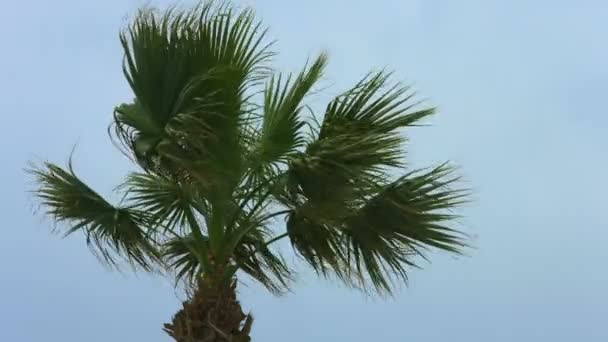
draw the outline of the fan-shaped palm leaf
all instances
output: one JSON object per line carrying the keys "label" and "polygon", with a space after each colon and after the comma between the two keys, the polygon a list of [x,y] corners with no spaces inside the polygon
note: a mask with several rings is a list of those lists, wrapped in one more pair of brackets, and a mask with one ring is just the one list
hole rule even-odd
{"label": "fan-shaped palm leaf", "polygon": [[46,214],[59,223],[67,224],[66,236],[80,231],[85,234],[87,243],[102,260],[112,266],[116,266],[117,256],[125,258],[129,263],[136,264],[149,271],[158,255],[154,241],[148,237],[145,230],[149,221],[148,216],[143,212],[127,207],[114,206],[109,203],[78,178],[74,172],[71,165],[65,170],[51,163],[46,163],[41,167],[33,168],[29,171],[36,177],[38,187],[34,193],[41,200],[41,204],[45,207]]}
{"label": "fan-shaped palm leaf", "polygon": [[347,219],[342,230],[348,257],[347,264],[355,271],[359,282],[364,285],[369,280],[379,292],[390,292],[392,287],[390,280],[397,277],[407,281],[406,266],[416,266],[416,257],[423,256],[423,251],[432,248],[458,253],[465,247],[464,235],[450,227],[450,223],[455,217],[450,211],[465,202],[466,191],[449,188],[457,179],[451,175],[450,169],[446,164],[426,172],[414,172],[406,174],[385,187],[356,212],[353,216]]}
{"label": "fan-shaped palm leaf", "polygon": [[116,110],[115,124],[118,137],[127,145],[143,168],[173,173],[187,166],[203,174],[207,181],[214,181],[227,191],[231,189],[240,175],[243,149],[239,136],[249,85],[258,80],[263,69],[262,63],[271,55],[263,43],[264,32],[260,30],[260,24],[255,22],[253,14],[249,9],[237,12],[230,7],[208,3],[192,11],[169,11],[164,14],[158,14],[151,10],[141,10],[130,27],[120,35],[125,52],[125,75],[136,97],[133,103],[119,106]]}

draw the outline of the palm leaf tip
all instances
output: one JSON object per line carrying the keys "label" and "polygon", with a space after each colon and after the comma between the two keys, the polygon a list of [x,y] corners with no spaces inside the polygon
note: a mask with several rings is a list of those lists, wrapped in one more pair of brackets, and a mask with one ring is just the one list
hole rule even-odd
{"label": "palm leaf tip", "polygon": [[[434,113],[434,108],[422,106],[423,101],[415,100],[416,93],[410,87],[399,82],[391,82],[391,73],[383,72],[372,73],[366,76],[353,87],[329,103],[320,133],[320,137],[330,136],[348,130],[356,133],[358,129],[366,129],[376,133],[387,134],[394,133],[397,128],[412,126],[422,119]],[[334,128],[341,131],[335,133]]]}
{"label": "palm leaf tip", "polygon": [[263,121],[256,156],[263,162],[269,163],[279,160],[303,145],[304,141],[301,130],[305,123],[301,115],[304,99],[311,91],[314,86],[321,78],[327,63],[327,55],[322,53],[308,66],[293,79],[291,75],[285,79],[281,74],[271,76],[266,86],[264,94]]}
{"label": "palm leaf tip", "polygon": [[[349,259],[362,283],[369,280],[378,291],[391,293],[391,275],[407,281],[407,267],[417,267],[416,257],[425,257],[426,251],[434,249],[460,254],[467,246],[467,235],[451,227],[458,216],[454,214],[454,210],[467,201],[468,191],[451,188],[460,178],[452,176],[452,170],[446,163],[434,169],[409,173],[388,185],[364,205],[355,216],[348,220],[347,227],[344,231],[348,243]],[[368,276],[366,280],[364,273]]]}
{"label": "palm leaf tip", "polygon": [[51,163],[45,163],[41,166],[33,166],[27,171],[33,176],[36,183],[34,194],[39,200],[41,205],[45,209],[45,214],[57,223],[67,227],[64,232],[65,236],[81,231],[85,234],[87,244],[98,258],[104,263],[110,266],[118,267],[118,258],[122,258],[133,266],[138,266],[148,271],[152,269],[154,264],[159,258],[153,241],[147,238],[144,231],[147,221],[146,215],[130,208],[113,206],[88,186],[76,176],[70,163],[67,170]]}

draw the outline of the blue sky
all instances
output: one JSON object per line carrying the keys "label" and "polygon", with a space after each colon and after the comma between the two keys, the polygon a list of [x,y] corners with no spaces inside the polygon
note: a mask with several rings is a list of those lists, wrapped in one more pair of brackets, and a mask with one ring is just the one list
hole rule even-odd
{"label": "blue sky", "polygon": [[[372,68],[390,67],[441,110],[428,127],[411,130],[410,163],[419,167],[450,160],[459,165],[476,198],[466,209],[462,224],[476,239],[468,257],[456,258],[434,253],[425,269],[411,272],[411,285],[389,301],[366,297],[303,271],[293,293],[277,299],[256,286],[241,287],[242,303],[255,314],[254,341],[482,341],[608,341],[607,244],[608,142],[605,97],[608,91],[607,1],[495,1],[449,0],[307,1],[250,0],[258,12],[278,41],[277,67],[294,72],[312,55],[325,48],[331,57],[326,80],[330,94],[340,92]],[[126,16],[145,1],[51,1],[34,0],[5,2],[1,13],[0,94],[4,125],[0,140],[3,152],[1,208],[4,216],[0,252],[0,341],[169,341],[160,328],[177,308],[178,297],[169,281],[154,276],[111,273],[100,266],[77,235],[62,241],[49,233],[49,223],[32,214],[32,200],[25,190],[31,186],[22,170],[28,160],[64,162],[76,142],[75,165],[82,177],[106,195],[131,167],[109,142],[106,132],[113,106],[132,97],[121,73],[121,52],[116,35]]]}

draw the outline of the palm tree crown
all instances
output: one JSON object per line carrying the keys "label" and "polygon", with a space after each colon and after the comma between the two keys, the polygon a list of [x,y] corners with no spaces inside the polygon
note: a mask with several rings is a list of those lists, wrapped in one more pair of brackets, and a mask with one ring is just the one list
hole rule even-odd
{"label": "palm tree crown", "polygon": [[465,235],[453,228],[453,212],[466,198],[466,192],[451,187],[457,179],[447,164],[420,170],[406,170],[403,158],[404,128],[415,125],[435,111],[420,106],[410,88],[394,81],[386,71],[370,73],[352,87],[330,101],[321,113],[306,105],[307,97],[322,77],[329,58],[321,53],[294,76],[274,72],[268,64],[273,55],[264,30],[250,9],[237,10],[227,5],[207,3],[191,9],[160,12],[149,9],[141,10],[119,37],[124,51],[124,74],[134,94],[134,101],[116,106],[110,132],[123,151],[141,169],[128,175],[118,189],[125,198],[118,204],[110,203],[79,179],[70,164],[66,169],[49,162],[31,169],[37,180],[36,194],[54,221],[65,223],[66,234],[84,232],[88,244],[106,262],[115,266],[120,259],[145,270],[167,269],[178,278],[194,280],[206,277],[217,283],[231,281],[240,270],[277,294],[289,287],[292,271],[271,243],[287,237],[298,255],[320,275],[336,277],[354,287],[390,293],[399,279],[406,280],[407,272],[426,251],[433,248],[458,253],[465,245]]}

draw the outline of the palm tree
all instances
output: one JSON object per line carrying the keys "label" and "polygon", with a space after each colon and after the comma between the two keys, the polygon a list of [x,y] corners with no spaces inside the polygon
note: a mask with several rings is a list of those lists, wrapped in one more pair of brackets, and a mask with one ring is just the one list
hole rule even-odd
{"label": "palm tree", "polygon": [[264,31],[250,9],[237,10],[226,4],[205,3],[190,9],[140,10],[120,36],[124,54],[124,74],[134,94],[134,101],[116,106],[110,131],[113,140],[138,168],[117,188],[123,200],[114,205],[85,184],[76,174],[70,162],[65,168],[49,163],[38,164],[30,169],[36,180],[35,192],[47,214],[65,230],[65,234],[84,233],[87,244],[103,262],[116,267],[123,261],[140,271],[159,271],[188,283],[192,293],[164,330],[177,341],[248,341],[253,317],[243,312],[236,296],[236,281],[246,275],[277,295],[290,287],[293,271],[276,250],[274,243],[287,238],[296,253],[321,276],[337,279],[353,287],[389,295],[399,283],[406,281],[408,272],[430,248],[459,253],[465,245],[466,236],[453,228],[454,211],[466,198],[466,193],[451,186],[457,180],[447,163],[426,169],[404,171],[402,128],[414,126],[434,112],[432,108],[421,108],[408,87],[392,81],[389,72],[368,73],[362,80],[328,103],[319,121],[305,102],[324,73],[328,57],[321,53],[297,74],[284,76],[271,70],[267,62],[273,56]]}

